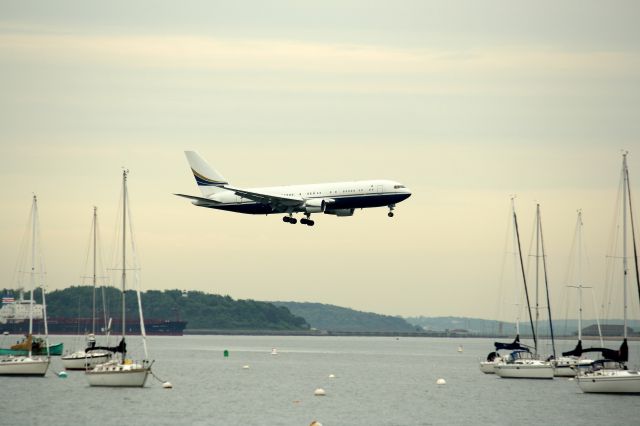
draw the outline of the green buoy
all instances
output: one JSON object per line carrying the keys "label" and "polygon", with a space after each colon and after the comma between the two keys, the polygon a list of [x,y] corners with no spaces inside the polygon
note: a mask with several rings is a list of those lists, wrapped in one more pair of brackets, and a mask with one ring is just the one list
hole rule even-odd
{"label": "green buoy", "polygon": [[228,357],[229,355],[229,351],[225,349],[223,353],[224,357]]}

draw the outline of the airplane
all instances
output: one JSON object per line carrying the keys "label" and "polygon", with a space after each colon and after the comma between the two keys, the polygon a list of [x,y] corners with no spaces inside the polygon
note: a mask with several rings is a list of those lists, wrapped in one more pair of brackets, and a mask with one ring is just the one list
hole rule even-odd
{"label": "airplane", "polygon": [[300,219],[300,223],[310,226],[315,224],[310,215],[323,213],[339,217],[352,216],[357,209],[387,206],[389,210],[388,216],[393,217],[396,204],[410,197],[411,193],[408,188],[397,182],[386,180],[373,180],[270,187],[245,189],[231,186],[227,180],[213,168],[196,151],[185,151],[186,157],[203,197],[181,194],[173,194],[188,199],[196,206],[247,214],[284,214],[283,221],[292,224],[298,223],[293,214],[302,213],[305,217]]}

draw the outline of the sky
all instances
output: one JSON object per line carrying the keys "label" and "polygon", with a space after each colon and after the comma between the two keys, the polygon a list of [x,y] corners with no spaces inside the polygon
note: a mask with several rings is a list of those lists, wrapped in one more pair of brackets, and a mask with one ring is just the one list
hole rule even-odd
{"label": "sky", "polygon": [[[582,208],[587,256],[582,275],[600,302],[606,292],[605,280],[623,149],[628,150],[632,191],[640,188],[640,6],[634,1],[358,1],[301,2],[297,1],[60,1],[0,1],[0,179],[3,199],[0,215],[0,281],[12,288],[33,192],[38,195],[47,286],[51,291],[83,282],[93,206],[98,206],[104,254],[112,252],[122,167],[130,169],[129,186],[142,288],[199,290],[244,299],[322,302],[390,315],[454,315],[513,320],[513,284],[503,278],[511,196],[515,195],[526,249],[530,246],[536,202],[541,205],[553,306],[558,312],[575,311],[575,296],[567,296],[576,211]],[[414,194],[388,219],[386,209],[361,210],[348,219],[318,214],[314,228],[284,224],[279,216],[249,216],[198,208],[173,193],[199,194],[182,151],[197,150],[235,186],[249,187],[386,178],[406,184]],[[637,294],[630,307],[638,311]]]}

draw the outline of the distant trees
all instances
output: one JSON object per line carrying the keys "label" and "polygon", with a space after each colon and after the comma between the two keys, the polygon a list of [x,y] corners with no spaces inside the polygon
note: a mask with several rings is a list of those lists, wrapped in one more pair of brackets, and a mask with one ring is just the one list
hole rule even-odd
{"label": "distant trees", "polygon": [[284,302],[272,302],[278,306],[285,307],[294,314],[305,318],[311,327],[322,330],[349,332],[413,332],[417,330],[416,326],[410,324],[402,318],[367,312],[363,312],[338,306],[318,303]]}
{"label": "distant trees", "polygon": [[[142,293],[143,311],[145,318],[152,319],[183,320],[188,322],[187,329],[288,330],[304,330],[310,328],[304,318],[294,315],[285,307],[279,307],[270,303],[251,300],[235,300],[230,297],[195,291],[191,291],[185,298],[180,290],[150,290]],[[47,293],[47,312],[49,317],[88,318],[92,315],[93,286],[73,286],[68,288]],[[103,318],[103,289],[107,318],[121,315],[121,291],[112,287],[96,289],[96,315],[98,319]],[[126,291],[125,299],[127,315],[137,315],[137,297],[135,291]],[[34,292],[36,301],[41,304],[40,290]],[[4,289],[3,294],[11,291]]]}

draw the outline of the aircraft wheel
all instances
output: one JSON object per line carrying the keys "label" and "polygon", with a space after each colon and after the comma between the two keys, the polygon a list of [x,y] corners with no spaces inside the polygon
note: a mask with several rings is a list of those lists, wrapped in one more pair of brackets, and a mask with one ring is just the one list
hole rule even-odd
{"label": "aircraft wheel", "polygon": [[308,219],[304,218],[303,218],[301,220],[300,218],[300,223],[303,224],[308,224]]}
{"label": "aircraft wheel", "polygon": [[291,217],[289,221],[291,224],[295,224],[297,223],[297,219],[292,217],[292,219]]}
{"label": "aircraft wheel", "polygon": [[315,222],[312,220],[307,220],[306,223],[309,226],[314,226]]}
{"label": "aircraft wheel", "polygon": [[389,212],[388,215],[389,218],[394,217],[394,213],[393,212]]}
{"label": "aircraft wheel", "polygon": [[290,218],[287,216],[285,216],[282,218],[283,222],[290,222]]}

